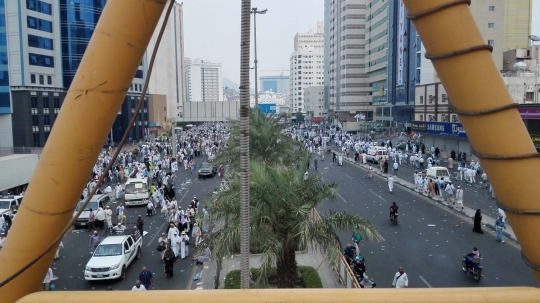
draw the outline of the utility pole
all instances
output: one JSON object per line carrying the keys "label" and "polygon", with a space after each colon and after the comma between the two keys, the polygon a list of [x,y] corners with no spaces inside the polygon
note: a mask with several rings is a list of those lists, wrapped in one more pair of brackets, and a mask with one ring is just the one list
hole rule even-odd
{"label": "utility pole", "polygon": [[256,15],[259,14],[266,14],[267,10],[268,9],[265,9],[261,11],[257,10],[257,8],[253,8],[252,7],[251,12],[254,16],[254,60],[255,80],[255,108],[258,108],[258,70],[257,49],[257,41],[256,32],[257,34],[256,25]]}

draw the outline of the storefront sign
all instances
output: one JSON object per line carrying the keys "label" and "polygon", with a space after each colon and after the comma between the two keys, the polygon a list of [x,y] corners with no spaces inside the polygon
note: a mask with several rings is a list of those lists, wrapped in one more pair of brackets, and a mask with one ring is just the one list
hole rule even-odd
{"label": "storefront sign", "polygon": [[411,131],[416,132],[422,132],[430,134],[468,138],[463,127],[460,123],[436,122],[412,121]]}
{"label": "storefront sign", "polygon": [[398,1],[400,2],[398,21],[398,47],[397,52],[398,50],[397,65],[398,69],[397,74],[397,85],[403,85],[404,59],[404,49],[405,45],[404,40],[407,38],[404,36],[405,32],[405,8],[402,0]]}
{"label": "storefront sign", "polygon": [[540,148],[540,135],[532,134],[530,134],[531,138],[532,141],[536,148]]}
{"label": "storefront sign", "polygon": [[533,120],[540,119],[540,108],[519,108],[518,110],[522,119],[527,120]]}

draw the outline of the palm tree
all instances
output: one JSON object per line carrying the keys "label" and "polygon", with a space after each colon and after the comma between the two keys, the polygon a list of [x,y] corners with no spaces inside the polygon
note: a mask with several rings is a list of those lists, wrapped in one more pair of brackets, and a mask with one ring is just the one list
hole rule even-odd
{"label": "palm tree", "polygon": [[[249,153],[251,161],[257,161],[263,163],[276,163],[287,166],[295,166],[306,158],[308,152],[301,149],[300,142],[291,140],[282,133],[287,126],[278,122],[284,116],[276,115],[267,116],[257,109],[251,109],[249,116]],[[225,163],[229,164],[229,169],[233,171],[238,171],[240,164],[240,139],[241,130],[239,121],[231,121],[231,138],[227,143],[229,147],[219,152],[213,163]]]}
{"label": "palm tree", "polygon": [[[360,232],[366,240],[382,240],[374,225],[359,216],[345,213],[333,213],[323,214],[321,221],[311,220],[312,210],[320,206],[325,199],[333,199],[337,192],[338,184],[322,182],[322,176],[315,174],[304,181],[302,173],[289,166],[251,160],[250,169],[250,213],[249,224],[251,247],[263,254],[259,280],[265,280],[271,267],[277,267],[278,288],[295,288],[297,283],[297,274],[296,251],[306,249],[309,244],[318,243],[327,251],[331,261],[335,262],[342,253],[336,230],[346,230]],[[228,226],[217,232],[205,242],[204,246],[213,245],[215,257],[221,258],[226,255],[237,252],[241,245],[239,235],[241,230],[240,211],[241,181],[238,175],[231,180],[229,187],[213,196],[210,202],[210,220],[228,220]]]}
{"label": "palm tree", "polygon": [[239,211],[241,226],[240,238],[241,242],[241,289],[249,289],[250,283],[249,254],[249,213],[250,209],[249,204],[249,119],[250,97],[249,87],[250,41],[251,17],[251,0],[242,0],[241,5],[241,32],[240,77],[240,109],[239,156],[241,185],[239,189],[240,195],[239,199],[240,203],[240,207]]}

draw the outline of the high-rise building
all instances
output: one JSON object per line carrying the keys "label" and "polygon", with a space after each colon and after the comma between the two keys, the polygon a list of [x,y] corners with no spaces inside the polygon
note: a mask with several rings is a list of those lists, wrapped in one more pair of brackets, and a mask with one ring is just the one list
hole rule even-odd
{"label": "high-rise building", "polygon": [[0,0],[0,18],[5,21],[0,23],[0,147],[5,147],[9,148],[13,147],[12,118],[12,109],[10,99],[8,55],[6,28],[5,0]]}
{"label": "high-rise building", "polygon": [[350,120],[358,113],[364,114],[369,121],[372,116],[373,110],[369,99],[370,91],[368,75],[366,69],[367,65],[366,46],[367,37],[366,20],[368,0],[325,0],[325,31],[324,66],[325,105],[328,110],[329,119]]}
{"label": "high-rise building", "polygon": [[315,122],[321,122],[327,118],[327,112],[324,105],[324,85],[318,86],[312,86],[308,87],[304,90],[305,106],[305,111],[310,121]]}
{"label": "high-rise building", "polygon": [[294,51],[298,51],[307,47],[312,47],[315,49],[324,49],[324,22],[320,21],[317,24],[317,32],[310,30],[306,33],[297,33],[294,38]]}
{"label": "high-rise building", "polygon": [[[8,56],[5,62],[10,83],[6,82],[3,93],[11,93],[12,130],[13,134],[12,142],[7,142],[8,138],[2,142],[17,147],[24,146],[28,147],[37,146],[43,146],[49,135],[65,95],[62,78],[60,23],[58,12],[59,0],[45,1],[30,0],[26,1],[6,1],[4,6],[6,31],[7,40],[3,44],[6,48]],[[9,84],[9,90],[6,89]]]}
{"label": "high-rise building", "polygon": [[275,93],[282,94],[289,94],[289,89],[290,85],[289,80],[289,76],[285,76],[281,75],[282,76],[263,76],[259,77],[260,81],[260,88],[261,92],[271,91]]}
{"label": "high-rise building", "polygon": [[[167,111],[166,118],[173,118],[179,116],[182,111],[182,106],[185,100],[184,61],[183,13],[183,7],[181,3],[175,2],[174,6],[163,34],[154,63],[153,70],[149,83],[149,95],[162,95],[166,96]],[[156,30],[151,38],[149,45],[146,52],[151,55],[156,45],[159,32]],[[166,12],[164,11],[158,24],[162,23],[165,16]]]}
{"label": "high-rise building", "polygon": [[[531,35],[532,13],[532,0],[504,0],[504,51],[522,48],[527,48],[530,44],[529,35]],[[497,9],[494,7],[489,9]],[[535,34],[539,33],[532,33]]]}
{"label": "high-rise building", "polygon": [[221,63],[213,63],[201,60],[202,59],[196,59],[192,61],[188,59],[190,64],[185,67],[186,97],[186,101],[191,102],[200,102],[223,101],[223,92],[222,71]]}
{"label": "high-rise building", "polygon": [[[407,11],[401,0],[388,0],[388,22],[387,42],[388,48],[386,54],[388,62],[386,69],[386,81],[385,85],[380,87],[378,92],[374,90],[373,95],[374,105],[380,105],[375,107],[375,116],[377,121],[384,121],[388,126],[392,120],[400,126],[413,120],[414,114],[414,101],[417,72],[419,73],[418,64],[420,56],[418,52],[421,48],[421,43],[414,26],[412,22],[406,18]],[[376,103],[375,100],[381,101]]]}
{"label": "high-rise building", "polygon": [[290,99],[293,113],[300,112],[305,112],[303,93],[305,88],[312,86],[321,86],[324,82],[324,54],[322,49],[317,49],[310,47],[292,53],[290,59]]}
{"label": "high-rise building", "polygon": [[[30,147],[34,146],[41,147],[45,145],[65,97],[67,90],[71,84],[106,2],[106,0],[42,0],[8,1],[1,0],[0,5],[1,16],[5,18],[5,23],[0,21],[0,54],[3,50],[8,56],[2,56],[4,82],[0,82],[0,114],[0,129],[0,147]],[[115,142],[119,141],[134,112],[134,103],[141,95],[144,76],[146,72],[146,59],[143,59],[113,127]],[[148,120],[148,104],[147,100],[130,135],[133,140],[141,140]],[[6,92],[11,97],[6,103]],[[13,131],[10,138],[8,130]],[[12,121],[9,128],[8,120]],[[5,39],[1,39],[3,32]]]}
{"label": "high-rise building", "polygon": [[[389,22],[388,7],[392,0],[383,1],[377,0],[369,0],[366,11],[366,45],[365,49],[366,65],[366,70],[369,78],[368,79],[371,89],[370,101],[374,106],[387,103],[385,91],[389,90],[386,84],[387,64],[388,60],[387,53],[389,45],[388,37],[389,27]],[[404,41],[395,40],[391,42],[395,45],[400,44]]]}

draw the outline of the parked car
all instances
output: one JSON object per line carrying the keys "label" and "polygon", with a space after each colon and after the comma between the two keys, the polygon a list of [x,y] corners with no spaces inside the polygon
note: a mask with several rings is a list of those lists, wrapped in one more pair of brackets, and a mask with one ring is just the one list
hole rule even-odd
{"label": "parked car", "polygon": [[104,238],[97,247],[92,256],[85,267],[84,276],[87,281],[120,279],[124,279],[126,275],[126,269],[134,260],[140,258],[142,249],[142,236],[137,228],[130,230],[128,234],[112,234]]}
{"label": "parked car", "polygon": [[214,177],[217,173],[217,168],[216,166],[209,163],[205,162],[201,164],[201,166],[198,171],[198,176],[199,178],[209,176]]}

